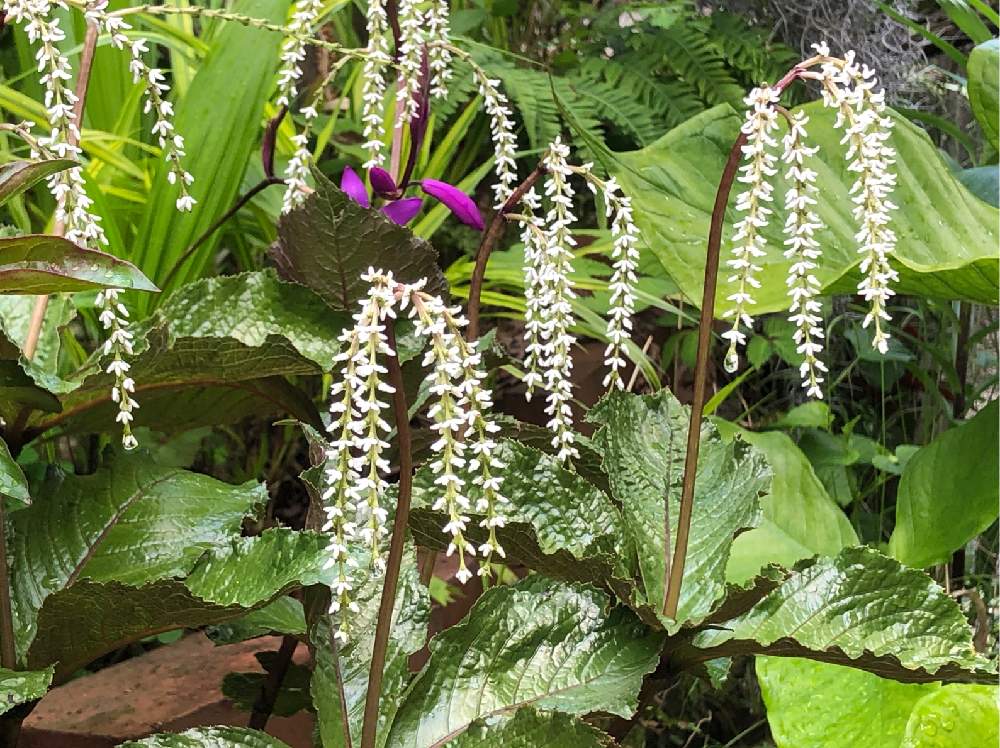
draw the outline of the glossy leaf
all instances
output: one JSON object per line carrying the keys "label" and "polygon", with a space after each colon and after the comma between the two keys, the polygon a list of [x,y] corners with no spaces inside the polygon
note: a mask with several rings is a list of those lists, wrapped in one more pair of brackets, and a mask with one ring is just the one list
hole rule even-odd
{"label": "glossy leaf", "polygon": [[130,741],[120,744],[119,748],[289,748],[285,743],[262,732],[245,728],[221,727],[199,727],[177,734],[160,734],[134,741]]}
{"label": "glossy leaf", "polygon": [[[498,535],[508,557],[555,578],[605,585],[615,578],[621,580],[632,579],[635,573],[635,550],[629,541],[621,513],[606,494],[573,471],[566,469],[554,458],[518,442],[503,441],[498,456],[507,466],[503,473],[503,494],[511,500],[505,509],[506,525]],[[443,514],[430,509],[437,496],[433,473],[426,467],[415,476],[410,526],[419,544],[444,551],[449,540],[440,530],[447,521]],[[468,537],[478,545],[487,538],[479,526],[480,515],[470,514]],[[470,497],[474,503],[479,493],[470,484]]]}
{"label": "glossy leaf", "polygon": [[58,172],[74,167],[77,163],[68,159],[50,159],[37,161],[16,160],[0,165],[0,205],[29,189],[37,183]]}
{"label": "glossy leaf", "polygon": [[989,142],[996,148],[1000,148],[1000,82],[1000,39],[991,39],[976,46],[969,55],[968,64],[968,96],[974,114]]}
{"label": "glossy leaf", "polygon": [[[336,341],[348,317],[332,313],[313,293],[301,287],[279,281],[271,270],[195,282],[172,295],[155,314],[137,327],[132,373],[141,407],[136,413],[136,425],[167,431],[228,423],[251,414],[264,415],[277,412],[319,425],[318,416],[310,398],[284,381],[283,376],[317,374],[329,369],[340,344]],[[73,379],[52,385],[63,390],[61,412],[52,416],[38,415],[28,424],[38,432],[57,426],[70,433],[102,430],[113,420],[116,407],[110,398],[112,376],[105,373],[106,359],[99,353]]]}
{"label": "glossy leaf", "polygon": [[85,291],[103,288],[117,288],[157,292],[157,287],[135,266],[110,254],[79,246],[61,237],[44,235],[26,235],[13,237],[0,238],[0,294],[47,294]]}
{"label": "glossy leaf", "polygon": [[516,710],[512,718],[498,717],[474,722],[466,731],[446,744],[451,748],[492,748],[499,746],[506,748],[612,748],[614,741],[605,733],[577,718],[558,712],[541,712],[528,708]]}
{"label": "glossy leaf", "polygon": [[[898,293],[998,303],[998,210],[983,203],[958,182],[924,132],[895,113],[892,144],[897,150],[898,185],[891,199],[901,208],[892,215],[892,227],[900,239],[891,261],[902,277],[896,286]],[[647,245],[692,303],[700,303],[709,219],[723,166],[740,124],[740,116],[727,105],[720,105],[687,121],[644,150],[617,154],[616,174],[635,204],[636,218]],[[810,165],[817,170],[821,199],[816,211],[828,228],[816,233],[824,252],[815,274],[827,290],[853,292],[859,255],[854,239],[856,230],[847,191],[854,177],[847,172],[840,132],[832,130],[833,113],[817,102],[802,107],[810,116],[809,137],[821,149]],[[784,211],[778,198],[770,224],[764,232],[768,242],[758,277],[763,287],[755,292],[755,315],[787,308],[785,280],[790,262],[782,256]],[[729,257],[738,188],[734,190],[727,213],[722,254]],[[733,293],[722,272],[716,299],[717,314],[729,307],[726,297]],[[776,181],[775,194],[784,194],[784,181]]]}
{"label": "glossy leaf", "polygon": [[807,745],[822,745],[826,748],[854,748],[859,745],[875,748],[962,748],[997,744],[997,687],[966,684],[901,683],[851,668],[799,659],[761,657],[756,660],[757,675],[765,703],[772,735],[778,748],[796,748]]}
{"label": "glossy leaf", "polygon": [[431,245],[386,218],[376,211],[363,208],[325,178],[317,174],[316,191],[300,206],[281,218],[278,229],[278,240],[269,250],[283,277],[312,289],[333,309],[354,312],[356,304],[368,291],[360,276],[370,267],[391,271],[402,282],[412,282],[427,277],[426,291],[440,294],[445,288],[444,279],[437,266],[437,254]]}
{"label": "glossy leaf", "polygon": [[464,733],[476,721],[504,715],[524,706],[575,714],[602,711],[629,719],[635,710],[642,680],[657,664],[663,636],[644,627],[631,611],[621,607],[609,609],[608,597],[590,587],[549,582],[536,576],[511,587],[488,589],[463,621],[438,635],[431,642],[431,658],[408,692],[390,732],[388,744],[394,748],[423,748],[442,744]]}
{"label": "glossy leaf", "polygon": [[[349,640],[334,653],[330,618],[322,617],[312,633],[311,640],[316,652],[315,668],[311,687],[313,703],[317,712],[318,728],[324,748],[338,748],[359,744],[379,604],[381,599],[382,577],[369,575],[357,591],[358,612],[351,614],[348,622]],[[386,745],[389,730],[411,678],[408,663],[409,656],[425,645],[430,614],[430,601],[425,587],[420,584],[414,552],[408,548],[404,556],[393,614],[393,620],[384,669],[376,743],[380,747]],[[345,739],[344,724],[350,725],[351,741]]]}
{"label": "glossy leaf", "polygon": [[0,716],[17,705],[39,699],[45,695],[52,680],[53,674],[53,668],[35,671],[15,671],[0,667]]}
{"label": "glossy leaf", "polygon": [[897,493],[896,523],[889,545],[889,553],[905,564],[915,567],[925,567],[948,561],[952,553],[988,527],[997,519],[1000,496],[998,485],[1000,466],[997,429],[998,401],[993,401],[968,422],[949,429],[913,455],[904,468]]}
{"label": "glossy leaf", "polygon": [[699,661],[737,654],[767,654],[805,658],[846,665],[905,682],[928,682],[944,680],[995,682],[996,676],[987,661],[974,652],[969,627],[957,604],[923,572],[905,567],[871,549],[859,547],[846,549],[834,558],[820,558],[804,563],[745,613],[700,631],[690,642],[699,653],[688,651],[678,656],[681,660],[689,656]]}
{"label": "glossy leaf", "polygon": [[[587,418],[601,426],[593,441],[602,453],[614,496],[621,502],[623,514],[639,555],[639,566],[646,604],[659,611],[664,597],[666,538],[665,497],[669,497],[669,537],[676,538],[689,408],[680,404],[669,391],[663,390],[655,395],[645,396],[612,393],[591,410]],[[726,593],[725,571],[735,534],[758,523],[758,496],[766,491],[771,476],[763,456],[743,442],[724,441],[713,424],[703,424],[688,552],[676,621],[663,621],[671,633],[688,623],[700,621],[716,607]]]}
{"label": "glossy leaf", "polygon": [[957,174],[958,178],[973,194],[994,207],[1000,207],[1000,168],[997,164],[960,170]]}
{"label": "glossy leaf", "polygon": [[301,635],[306,634],[306,625],[303,607],[301,601],[289,596],[285,596],[229,622],[208,628],[205,633],[217,645],[232,644],[275,633]]}
{"label": "glossy leaf", "polygon": [[11,455],[6,443],[0,438],[0,500],[4,501],[5,508],[10,509],[23,507],[31,503],[27,482],[20,467]]}
{"label": "glossy leaf", "polygon": [[763,516],[760,525],[736,537],[726,569],[727,581],[744,584],[763,567],[772,563],[790,567],[800,560],[819,555],[834,556],[844,547],[858,544],[858,538],[848,518],[829,495],[805,456],[787,435],[778,431],[758,433],[749,432],[720,421],[715,422],[724,435],[730,429],[740,439],[747,442],[763,454],[772,470],[772,478],[768,493],[759,500]]}

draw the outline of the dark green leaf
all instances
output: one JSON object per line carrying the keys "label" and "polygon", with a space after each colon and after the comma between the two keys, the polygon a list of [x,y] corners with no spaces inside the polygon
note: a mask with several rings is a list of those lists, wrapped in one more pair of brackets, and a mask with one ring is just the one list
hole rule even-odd
{"label": "dark green leaf", "polygon": [[451,748],[494,748],[498,746],[505,748],[610,748],[615,744],[608,735],[577,718],[558,712],[540,712],[530,708],[518,709],[510,719],[504,716],[474,721],[466,731],[446,744]]}
{"label": "dark green leaf", "polygon": [[0,238],[0,294],[48,294],[84,291],[105,288],[117,288],[157,292],[157,287],[134,265],[104,252],[83,248],[61,237],[44,235],[27,235],[14,237]]}
{"label": "dark green leaf", "polygon": [[282,276],[313,290],[333,309],[353,312],[358,301],[367,294],[367,286],[360,277],[370,267],[390,271],[402,282],[412,282],[426,277],[428,292],[439,294],[446,288],[443,276],[437,266],[437,254],[431,245],[386,218],[377,210],[366,209],[354,202],[328,180],[317,174],[317,189],[302,205],[281,218],[278,230],[278,240],[270,250]]}
{"label": "dark green leaf", "polygon": [[[230,673],[225,676],[222,685],[223,695],[242,711],[252,711],[260,696],[261,690],[274,666],[274,662],[277,652],[258,652],[255,656],[266,672],[250,672]],[[310,707],[310,670],[305,666],[294,662],[289,665],[277,694],[271,713],[279,717],[289,717]]]}
{"label": "dark green leaf", "polygon": [[913,567],[924,567],[947,561],[953,552],[991,525],[997,518],[1000,500],[997,422],[1000,409],[994,400],[967,423],[947,430],[930,444],[922,448],[911,457],[904,468],[897,493],[896,526],[890,539],[889,553],[902,562]]}
{"label": "dark green leaf", "polygon": [[590,587],[549,582],[534,576],[514,586],[489,589],[463,621],[438,635],[431,641],[431,658],[408,692],[390,732],[388,744],[394,748],[424,748],[442,744],[464,733],[474,722],[511,713],[523,705],[575,714],[603,711],[628,719],[637,707],[637,695],[644,676],[656,666],[664,636],[648,630],[627,608],[609,608],[608,597]]}
{"label": "dark green leaf", "polygon": [[850,666],[903,682],[964,681],[996,682],[996,675],[987,661],[975,653],[968,624],[954,600],[923,572],[907,568],[869,548],[846,548],[835,558],[819,558],[803,564],[745,613],[729,621],[717,620],[691,640],[695,649],[677,655],[680,662],[690,657],[696,661],[737,654],[765,654],[805,658]]}
{"label": "dark green leaf", "polygon": [[262,607],[224,624],[208,628],[205,633],[217,645],[231,644],[275,633],[301,635],[306,634],[306,625],[302,603],[293,597],[283,596]]}
{"label": "dark green leaf", "polygon": [[9,162],[0,166],[0,205],[29,189],[35,184],[51,175],[78,165],[75,161],[65,159],[51,159],[39,161],[30,161],[20,160]]}
{"label": "dark green leaf", "polygon": [[9,509],[22,507],[31,503],[27,482],[20,467],[11,455],[5,441],[0,438],[0,500],[10,499],[5,502],[5,507]]}
{"label": "dark green leaf", "polygon": [[51,667],[43,670],[33,671],[16,671],[0,668],[0,716],[15,706],[44,697],[53,678],[53,671]]}
{"label": "dark green leaf", "polygon": [[[892,228],[900,238],[892,260],[901,277],[896,289],[899,293],[996,303],[998,296],[998,211],[969,193],[957,180],[922,130],[895,114],[892,144],[897,151],[898,184],[892,199],[901,208],[892,215]],[[720,174],[739,127],[740,117],[729,106],[721,105],[684,123],[644,150],[618,154],[616,173],[636,207],[636,218],[645,240],[688,299],[697,304],[701,297],[708,226]],[[856,232],[848,190],[854,179],[847,169],[840,133],[832,128],[833,113],[818,102],[803,107],[810,117],[809,136],[821,149],[810,165],[818,171],[818,184],[822,197],[816,211],[827,228],[816,234],[823,248],[822,262],[815,272],[825,288],[853,292],[859,256],[854,238]],[[784,309],[788,304],[785,280],[790,262],[781,255],[784,212],[779,200],[765,235],[769,239],[759,278],[763,287],[754,293],[756,314]],[[715,306],[720,313],[729,307],[730,285],[720,281]],[[735,214],[731,208],[727,215],[722,252],[728,257]],[[784,194],[784,181],[777,179],[775,194]]]}
{"label": "dark green leaf", "polygon": [[1000,167],[992,165],[960,170],[957,174],[959,181],[968,188],[971,192],[984,201],[995,207],[1000,207]]}
{"label": "dark green leaf", "polygon": [[285,743],[262,732],[245,728],[229,727],[198,727],[179,734],[159,734],[139,740],[120,744],[119,748],[289,748]]}
{"label": "dark green leaf", "polygon": [[[664,599],[666,538],[665,497],[669,497],[669,526],[671,539],[676,536],[689,409],[681,405],[668,390],[663,390],[655,395],[645,396],[612,393],[590,411],[588,419],[601,425],[593,440],[604,455],[604,463],[615,496],[621,503],[626,523],[637,548],[646,604],[659,611]],[[713,424],[703,424],[688,552],[676,621],[662,621],[671,633],[685,624],[700,621],[717,606],[726,591],[725,570],[735,534],[758,522],[758,497],[769,486],[770,472],[762,455],[741,441],[724,442]]]}

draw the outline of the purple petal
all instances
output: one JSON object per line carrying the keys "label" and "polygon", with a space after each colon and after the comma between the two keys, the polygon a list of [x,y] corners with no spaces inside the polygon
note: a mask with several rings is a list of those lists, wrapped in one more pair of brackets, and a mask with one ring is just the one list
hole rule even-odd
{"label": "purple petal", "polygon": [[394,201],[388,203],[382,208],[382,212],[393,222],[399,225],[404,226],[414,218],[421,208],[422,198],[406,198]]}
{"label": "purple petal", "polygon": [[363,182],[357,174],[350,166],[346,166],[341,176],[340,189],[348,195],[353,200],[357,203],[366,208],[370,208],[370,203],[366,188]]}
{"label": "purple petal", "polygon": [[368,173],[372,187],[376,194],[385,197],[397,196],[398,188],[392,176],[385,170],[379,167],[372,167]]}
{"label": "purple petal", "polygon": [[421,189],[427,194],[435,198],[449,208],[460,221],[480,231],[484,229],[483,219],[478,208],[473,200],[458,188],[444,182],[432,179],[425,179],[420,182]]}

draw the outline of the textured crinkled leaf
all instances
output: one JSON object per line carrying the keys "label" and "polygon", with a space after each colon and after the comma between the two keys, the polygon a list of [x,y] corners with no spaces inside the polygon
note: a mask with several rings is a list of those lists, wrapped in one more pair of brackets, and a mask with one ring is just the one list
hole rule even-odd
{"label": "textured crinkled leaf", "polygon": [[197,596],[207,601],[225,605],[235,604],[250,607],[270,598],[279,590],[299,584],[305,585],[331,582],[335,572],[321,568],[327,559],[326,546],[329,539],[318,533],[307,531],[294,531],[287,528],[272,528],[255,537],[235,537],[205,555],[187,578],[186,585]]}
{"label": "textured crinkled leaf", "polygon": [[904,468],[897,492],[895,528],[889,542],[889,554],[906,564],[915,567],[925,567],[947,561],[954,552],[996,521],[1000,502],[1000,465],[997,427],[999,402],[993,401],[967,422],[949,429],[913,455]]}
{"label": "textured crinkled leaf", "polygon": [[610,748],[615,744],[609,735],[575,717],[557,712],[540,712],[530,708],[522,708],[511,717],[502,716],[474,722],[466,731],[446,744],[451,748],[494,748],[499,745],[505,748]]}
{"label": "textured crinkled leaf", "polygon": [[[142,406],[136,413],[136,424],[166,431],[231,422],[250,414],[287,413],[318,425],[318,416],[309,398],[279,378],[285,375],[317,374],[328,369],[339,346],[337,339],[348,317],[330,312],[319,298],[306,289],[279,281],[270,270],[196,282],[172,295],[152,317],[137,327],[135,353],[131,375],[136,383],[136,396]],[[117,408],[110,398],[112,376],[104,372],[107,357],[100,354],[63,387],[61,414],[35,417],[31,425],[36,432],[58,426],[69,433],[104,429]]]}
{"label": "textured crinkled leaf", "polygon": [[14,671],[0,667],[0,716],[15,706],[44,697],[53,678],[53,671],[51,667],[42,670],[32,671]]}
{"label": "textured crinkled leaf", "polygon": [[266,490],[253,482],[234,487],[203,475],[157,466],[146,455],[120,455],[109,465],[88,476],[51,475],[38,490],[31,506],[11,516],[9,548],[13,573],[12,594],[17,646],[22,656],[35,636],[36,617],[43,603],[85,579],[136,585],[187,573],[205,551],[239,534],[241,520],[254,506],[266,502]]}
{"label": "textured crinkled leaf", "polygon": [[[593,443],[603,452],[605,465],[615,497],[621,502],[626,523],[635,540],[646,604],[659,612],[664,596],[666,539],[665,497],[669,497],[670,538],[676,537],[689,411],[666,389],[646,397],[614,392],[589,411],[588,419],[601,425]],[[687,623],[700,621],[718,605],[726,591],[725,570],[735,534],[758,523],[758,496],[766,490],[771,476],[763,456],[743,442],[723,440],[713,424],[703,423],[689,543],[676,621],[662,620],[671,633]]]}
{"label": "textured crinkled leaf", "polygon": [[[998,211],[972,195],[953,175],[924,131],[892,112],[895,125],[891,141],[897,152],[898,185],[891,199],[901,207],[892,214],[892,227],[900,239],[891,261],[902,277],[895,287],[899,293],[998,303]],[[700,304],[709,222],[720,176],[741,122],[740,116],[727,105],[720,105],[685,122],[645,149],[617,155],[615,173],[634,202],[637,222],[649,247],[692,304]],[[815,274],[824,287],[853,292],[855,268],[860,260],[854,236],[856,231],[848,189],[855,179],[848,171],[840,133],[832,128],[834,113],[816,102],[802,108],[810,116],[809,137],[821,149],[810,165],[817,170],[821,199],[815,209],[827,228],[816,233],[824,253]],[[783,257],[782,231],[785,215],[781,199],[775,200],[775,214],[763,234],[769,239],[758,277],[763,287],[754,292],[756,314],[781,310],[788,307],[786,278],[790,261]],[[732,243],[737,185],[727,211],[722,252],[728,258]],[[719,315],[731,305],[726,299],[733,291],[721,274],[715,307]],[[784,194],[784,180],[776,180],[776,195]]]}
{"label": "textured crinkled leaf", "polygon": [[[63,295],[51,297],[47,306],[35,353],[29,362],[21,353],[29,333],[35,302],[34,297],[21,295],[0,295],[0,324],[4,330],[0,341],[1,354],[5,360],[17,361],[22,369],[36,385],[52,393],[62,391],[65,385],[60,373],[60,358],[63,331],[76,317],[77,312],[70,296]],[[42,408],[48,411],[58,411],[60,406]],[[17,381],[11,372],[12,381]]]}
{"label": "textured crinkled leaf", "polygon": [[0,294],[41,294],[66,293],[107,288],[117,288],[146,291],[158,291],[157,287],[135,266],[110,254],[79,246],[61,237],[46,235],[26,235],[15,237],[0,238]]}
{"label": "textured crinkled leaf", "polygon": [[734,541],[726,571],[727,580],[736,583],[746,582],[763,567],[772,563],[790,567],[800,560],[819,555],[836,555],[842,548],[858,544],[858,538],[848,518],[828,494],[805,455],[786,434],[777,431],[757,433],[749,432],[722,421],[714,421],[723,434],[730,430],[763,454],[773,472],[768,494],[759,500],[763,517],[759,526],[740,535]]}
{"label": "textured crinkled leaf", "polygon": [[[871,748],[910,748],[938,746],[952,748],[995,745],[997,716],[995,703],[996,688],[969,684],[901,683],[852,668],[795,658],[758,657],[756,661],[756,670],[766,708],[772,735],[778,748],[796,748],[815,745],[825,748],[855,748],[861,744]],[[931,719],[939,718],[943,711],[932,707],[939,702],[961,710],[967,717],[952,720],[952,733],[939,728],[919,736],[924,742],[907,743],[905,737],[913,725],[922,721],[920,715],[933,715]],[[975,729],[969,734],[961,735],[962,723],[967,722],[981,729],[982,723],[973,717],[984,694],[991,703],[993,740],[976,740]],[[932,742],[936,736],[944,742]]]}
{"label": "textured crinkled leaf", "polygon": [[475,721],[503,715],[525,706],[574,714],[602,711],[629,718],[636,709],[638,692],[644,676],[655,668],[664,639],[663,634],[650,631],[628,608],[610,608],[607,596],[587,586],[551,582],[533,576],[515,586],[489,589],[462,622],[435,636],[431,643],[431,658],[410,689],[390,733],[388,743],[392,748],[425,748],[442,744],[466,731]]}
{"label": "textured crinkled leaf", "polygon": [[13,161],[0,165],[0,205],[26,190],[51,175],[78,165],[77,162],[67,159],[48,159],[35,161],[19,160]]}
{"label": "textured crinkled leaf", "polygon": [[[514,441],[502,441],[497,455],[504,463],[502,492],[511,502],[502,508],[507,521],[498,535],[508,557],[551,576],[561,579],[606,584],[613,578],[623,580],[633,578],[635,569],[635,552],[630,543],[621,513],[605,493],[548,455]],[[430,468],[423,468],[415,477],[410,525],[419,544],[443,550],[450,540],[440,529],[447,523],[446,515],[430,510],[438,494]],[[478,526],[482,516],[470,513],[468,537],[478,545],[486,540],[486,533]],[[479,492],[470,485],[470,496],[474,504]]]}
{"label": "textured crinkled leaf", "polygon": [[306,633],[306,624],[302,602],[293,597],[285,595],[260,608],[249,612],[230,622],[210,627],[204,632],[217,645],[232,644],[275,633],[301,636]]}
{"label": "textured crinkled leaf", "polygon": [[0,500],[5,501],[5,507],[9,509],[19,508],[31,503],[26,479],[20,467],[12,457],[5,441],[0,438]]}
{"label": "textured crinkled leaf", "polygon": [[926,695],[916,703],[908,721],[900,748],[968,748],[972,746],[994,746],[1000,744],[1000,732],[998,726],[1000,715],[997,704],[998,694],[996,686],[950,685]]}
{"label": "textured crinkled leaf", "polygon": [[[340,645],[336,657],[333,648],[331,621],[328,617],[322,617],[310,636],[316,652],[315,667],[311,686],[313,703],[317,711],[318,728],[324,748],[336,748],[359,743],[379,604],[381,599],[382,577],[369,575],[355,593],[359,611],[350,615],[347,621],[350,637],[347,643]],[[384,670],[376,740],[379,747],[386,745],[389,729],[411,678],[407,658],[425,645],[430,613],[430,601],[425,587],[420,583],[413,549],[406,549],[403,558]],[[345,721],[349,726],[352,739],[349,743],[343,734]]]}
{"label": "textured crinkled leaf", "polygon": [[177,734],[158,734],[139,740],[120,744],[118,748],[288,748],[287,744],[262,732],[245,728],[229,727],[199,727]]}
{"label": "textured crinkled leaf", "polygon": [[994,148],[1000,148],[1000,92],[1000,40],[992,39],[976,46],[971,52],[968,59],[968,96],[974,114],[984,133]]}
{"label": "textured crinkled leaf", "polygon": [[370,266],[392,272],[399,281],[412,282],[426,277],[428,292],[439,294],[446,289],[444,278],[437,266],[437,253],[429,243],[385,218],[379,211],[362,208],[328,180],[316,174],[316,189],[301,206],[282,216],[278,228],[278,239],[269,251],[282,276],[314,290],[333,309],[353,312],[359,300],[367,295],[367,285],[360,277]]}
{"label": "textured crinkled leaf", "polygon": [[836,558],[819,558],[803,564],[748,611],[728,621],[718,621],[695,635],[691,642],[694,648],[679,658],[701,660],[736,654],[769,654],[805,658],[846,665],[904,682],[997,680],[988,662],[975,653],[968,624],[954,600],[921,571],[908,568],[868,547],[845,548]]}

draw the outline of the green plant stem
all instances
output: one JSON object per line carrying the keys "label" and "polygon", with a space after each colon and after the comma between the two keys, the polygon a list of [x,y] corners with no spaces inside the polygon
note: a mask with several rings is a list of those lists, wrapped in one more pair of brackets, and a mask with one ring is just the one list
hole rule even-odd
{"label": "green plant stem", "polygon": [[703,409],[706,397],[708,366],[720,256],[721,239],[725,212],[732,186],[742,155],[742,148],[748,138],[742,132],[733,145],[723,171],[716,197],[711,220],[705,269],[703,294],[700,316],[692,401],[675,546],[670,561],[670,547],[666,548],[665,565],[668,575],[662,614],[670,618],[676,617],[685,565],[693,503]]}
{"label": "green plant stem", "polygon": [[544,169],[541,162],[513,192],[500,209],[496,211],[477,251],[474,267],[470,282],[467,310],[468,325],[466,338],[471,343],[478,339],[480,327],[479,322],[481,293],[489,258],[504,229],[505,223],[505,215],[511,211],[534,185],[543,173]]}
{"label": "green plant stem", "polygon": [[394,322],[390,319],[386,325],[386,334],[389,348],[394,352],[388,359],[387,366],[391,385],[394,389],[393,399],[400,465],[397,504],[376,626],[364,711],[361,744],[361,748],[375,748],[382,680],[402,559],[412,492],[412,476],[413,470],[411,437],[408,416],[408,410],[402,373],[396,352],[397,348]]}

